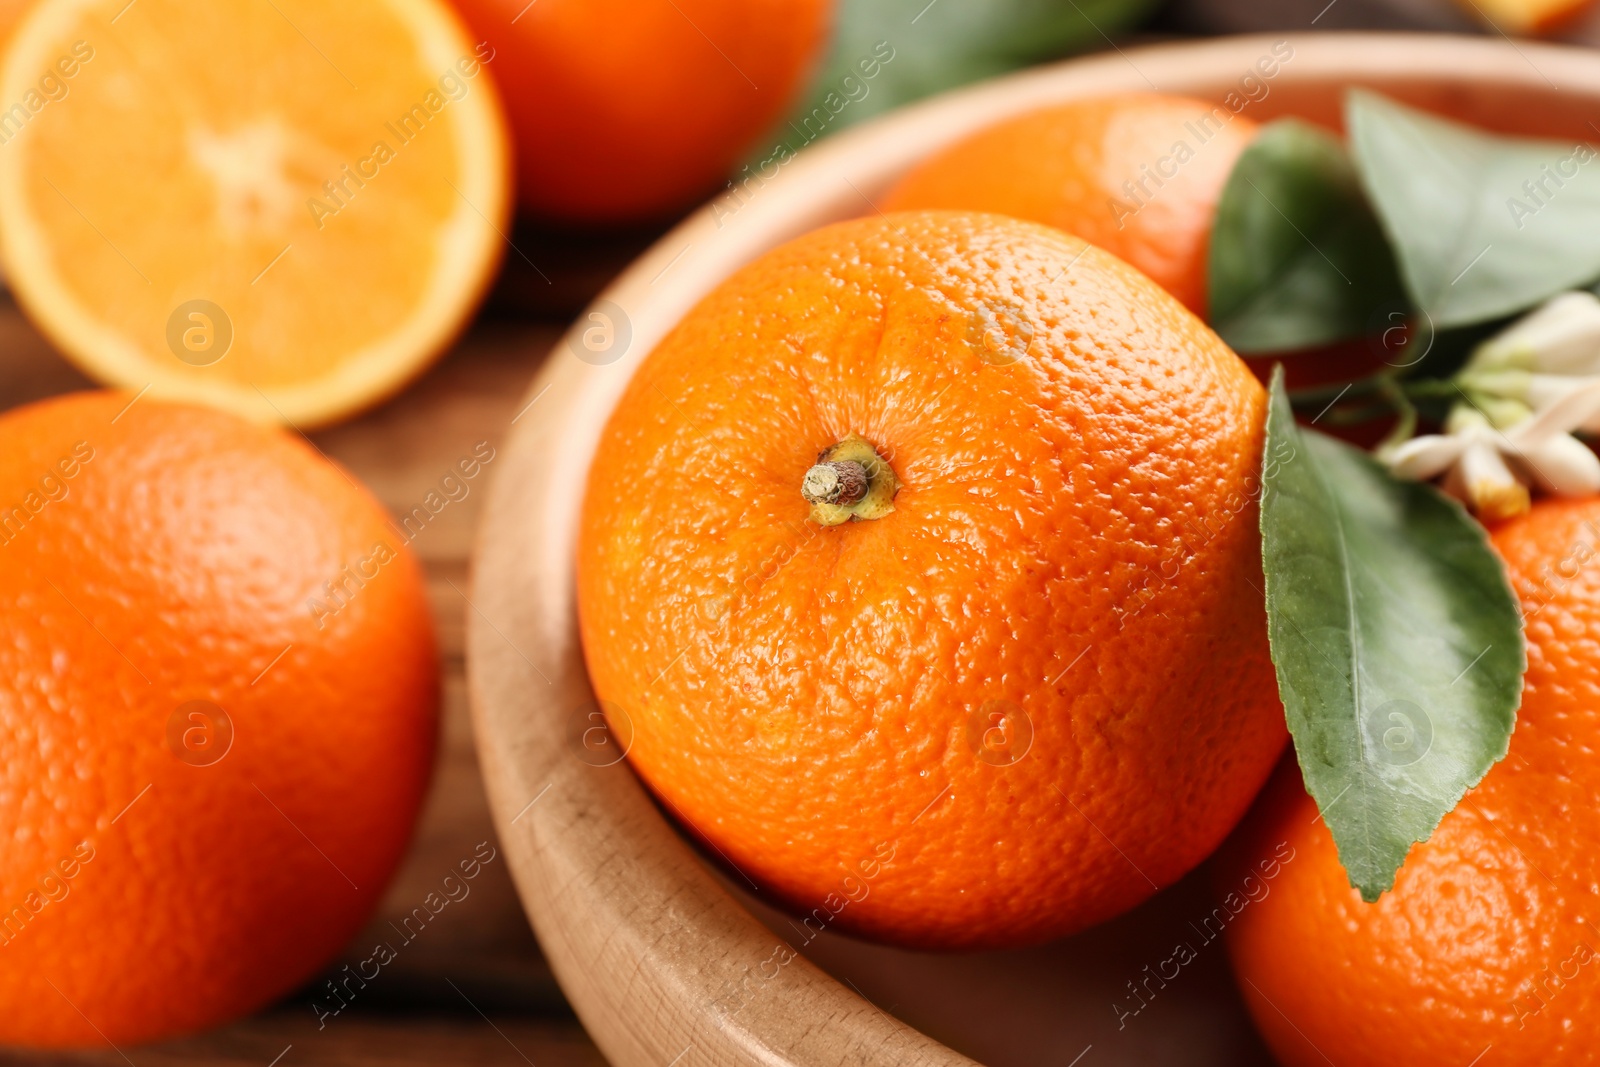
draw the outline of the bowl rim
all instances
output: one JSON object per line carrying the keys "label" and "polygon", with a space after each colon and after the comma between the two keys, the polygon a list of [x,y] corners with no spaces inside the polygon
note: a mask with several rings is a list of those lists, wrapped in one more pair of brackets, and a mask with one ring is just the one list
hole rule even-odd
{"label": "bowl rim", "polygon": [[[1066,60],[943,94],[842,131],[704,205],[657,241],[596,298],[552,349],[520,404],[491,483],[478,534],[467,614],[467,670],[476,742],[496,827],[522,902],[551,967],[582,1022],[609,1061],[622,1067],[715,1063],[799,1067],[846,1064],[970,1065],[975,1062],[893,1018],[800,956],[725,890],[620,759],[628,740],[625,728],[606,729],[590,691],[577,635],[572,563],[586,473],[602,427],[637,364],[706,292],[749,259],[820,224],[877,209],[871,197],[908,164],[980,127],[1031,108],[1082,97],[1153,89],[1220,100],[1276,42],[1289,40],[1294,54],[1272,79],[1272,88],[1354,83],[1573,93],[1575,98],[1600,103],[1600,67],[1592,51],[1568,46],[1438,34],[1286,32],[1153,45]],[[602,344],[584,347],[584,331],[597,331]]]}

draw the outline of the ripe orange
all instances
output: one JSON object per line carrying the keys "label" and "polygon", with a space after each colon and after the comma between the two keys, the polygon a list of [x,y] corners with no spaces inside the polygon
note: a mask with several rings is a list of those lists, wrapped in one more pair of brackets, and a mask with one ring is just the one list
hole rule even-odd
{"label": "ripe orange", "polygon": [[[591,678],[641,774],[680,818],[755,882],[822,923],[923,947],[1020,944],[1062,934],[1124,910],[1185,873],[1227,833],[1267,775],[1286,735],[1265,639],[1254,485],[1263,430],[1264,392],[1237,357],[1179,304],[1125,264],[1057,230],[997,216],[928,212],[852,221],[824,228],[761,257],[707,297],[642,364],[605,429],[583,503],[578,564],[579,617]],[[854,484],[867,493],[857,506],[827,499]]]}
{"label": "ripe orange", "polygon": [[420,568],[374,499],[301,441],[219,412],[111,393],[82,393],[35,404],[0,417],[0,607],[8,637],[0,649],[0,991],[0,1044],[59,1046],[136,1042],[206,1027],[266,1004],[306,980],[348,941],[373,908],[407,843],[431,769],[437,694],[435,646]]}
{"label": "ripe orange", "polygon": [[32,6],[35,0],[0,0],[0,48],[6,42],[28,9]]}
{"label": "ripe orange", "polygon": [[138,0],[45,0],[29,12],[7,48],[0,89],[0,194],[0,259],[25,311],[63,352],[98,379],[161,397],[207,403],[259,420],[311,425],[338,419],[397,390],[444,350],[488,285],[504,245],[510,175],[506,135],[487,63],[440,0],[375,0],[337,5],[314,0]]}
{"label": "ripe orange", "polygon": [[1152,94],[1126,94],[1078,101],[1033,112],[989,127],[932,157],[905,175],[887,196],[883,209],[956,209],[1002,213],[1055,226],[1103,248],[1141,270],[1197,314],[1207,314],[1207,257],[1214,212],[1233,166],[1259,127],[1225,107],[1190,98]]}
{"label": "ripe orange", "polygon": [[1554,34],[1572,27],[1594,8],[1594,0],[1457,0],[1464,13],[1504,32],[1525,35]]}
{"label": "ripe orange", "polygon": [[754,140],[782,117],[823,48],[834,4],[829,0],[497,0],[455,0],[476,34],[497,51],[494,73],[505,94],[517,146],[519,199],[524,208],[545,218],[586,223],[626,222],[660,216],[705,195],[729,175]]}
{"label": "ripe orange", "polygon": [[1600,627],[1600,502],[1549,498],[1492,532],[1521,600],[1530,652],[1523,701],[1508,753],[1444,820],[1428,841],[1413,847],[1392,891],[1368,906],[1349,885],[1329,834],[1291,763],[1287,762],[1219,866],[1227,883],[1239,881],[1239,867],[1280,847],[1293,852],[1265,897],[1245,907],[1226,929],[1244,997],[1272,1049],[1290,1067],[1317,1065],[1524,1065],[1593,1064],[1600,1055],[1600,837],[1592,815],[1600,778],[1594,752],[1600,744],[1600,658],[1592,638]]}

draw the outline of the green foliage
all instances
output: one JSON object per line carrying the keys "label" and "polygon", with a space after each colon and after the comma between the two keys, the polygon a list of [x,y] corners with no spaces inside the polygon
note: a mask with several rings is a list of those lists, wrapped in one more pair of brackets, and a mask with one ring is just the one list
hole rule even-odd
{"label": "green foliage", "polygon": [[1583,143],[1516,138],[1484,131],[1406,107],[1371,92],[1353,91],[1346,102],[1351,151],[1365,188],[1392,243],[1412,302],[1438,329],[1487,321],[1529,308],[1562,291],[1591,284],[1600,276],[1600,167],[1595,149]]}
{"label": "green foliage", "polygon": [[1279,687],[1304,780],[1335,840],[1346,873],[1369,902],[1391,887],[1412,843],[1427,839],[1439,822],[1506,752],[1520,699],[1525,656],[1519,613],[1506,575],[1483,530],[1461,507],[1428,485],[1398,480],[1367,454],[1324,435],[1296,427],[1279,368],[1274,377],[1264,458],[1261,522],[1269,634]]}
{"label": "green foliage", "polygon": [[1209,249],[1209,320],[1220,335],[1239,352],[1285,352],[1328,344],[1382,330],[1385,311],[1404,306],[1404,297],[1393,256],[1340,141],[1327,131],[1292,118],[1266,124],[1235,165],[1219,203]]}

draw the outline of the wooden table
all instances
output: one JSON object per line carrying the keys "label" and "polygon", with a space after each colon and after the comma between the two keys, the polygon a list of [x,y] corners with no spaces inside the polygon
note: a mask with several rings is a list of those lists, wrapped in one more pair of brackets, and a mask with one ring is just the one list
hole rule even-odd
{"label": "wooden table", "polygon": [[[541,955],[503,863],[490,863],[474,883],[471,896],[448,910],[343,1013],[320,1031],[309,1001],[323,976],[254,1017],[203,1035],[152,1046],[56,1053],[0,1049],[0,1065],[89,1065],[151,1067],[201,1063],[245,1067],[458,1064],[554,1067],[601,1067],[605,1062],[569,1008]],[[344,425],[310,435],[314,445],[356,474],[394,513],[406,513],[480,440],[499,447],[537,369],[577,311],[657,235],[653,232],[563,238],[518,229],[503,274],[479,319],[439,363],[395,399]],[[1199,874],[1174,887],[1155,904],[1066,942],[1016,953],[931,957],[822,939],[810,954],[815,962],[847,978],[882,1010],[945,1041],[1002,1023],[988,1042],[997,1056],[1008,1046],[1050,1048],[1057,1037],[1048,1022],[1067,1012],[1111,1019],[1101,986],[1064,980],[1063,954],[1084,953],[1130,975],[1164,945],[1171,923],[1157,920],[1165,907],[1180,916],[1204,914],[1210,904]],[[464,658],[465,589],[483,490],[477,486],[438,515],[412,544],[425,566],[441,648],[443,689],[440,759],[411,851],[368,927],[327,971],[361,960],[389,922],[409,913],[453,865],[481,842],[495,840],[469,723]],[[1265,1067],[1266,1057],[1237,1007],[1223,956],[1213,951],[1161,1021],[1140,1028],[1135,1040],[1173,1062],[1166,1027],[1203,1018],[1232,1050],[1231,1067]],[[0,411],[59,393],[97,387],[52,350],[0,288]],[[760,899],[741,897],[775,931],[790,921]],[[895,990],[919,987],[917,1003],[900,1003]],[[968,971],[979,974],[986,993],[974,1001]],[[1058,1056],[1062,1067],[1080,1053],[1075,1046]]]}
{"label": "wooden table", "polygon": [[[320,1031],[309,1001],[323,976],[254,1017],[206,1034],[153,1046],[52,1054],[0,1049],[0,1065],[90,1065],[148,1067],[206,1063],[242,1067],[457,1064],[557,1067],[598,1067],[606,1063],[570,1010],[539,951],[503,863],[486,864],[467,898],[447,910],[344,1012]],[[500,446],[530,381],[567,324],[593,295],[655,237],[654,232],[562,238],[518,231],[501,280],[475,325],[437,365],[394,400],[346,424],[310,435],[317,447],[353,472],[395,513],[406,513],[480,440]],[[1063,986],[1061,952],[1145,962],[1168,931],[1144,909],[1065,944],[1003,955],[925,957],[822,940],[811,953],[816,963],[853,979],[881,1009],[948,1041],[951,1020],[967,1031],[1017,1014],[993,999],[1020,1001],[1029,1019],[1049,1020],[1068,1010],[1110,1017],[1098,987]],[[465,589],[483,489],[478,487],[439,514],[412,543],[425,567],[441,647],[443,690],[440,759],[413,847],[372,921],[328,972],[361,960],[389,923],[409,913],[455,863],[482,842],[495,840],[469,723],[464,658]],[[53,351],[0,289],[0,409],[95,385]],[[1170,1019],[1201,1013],[1232,1034],[1233,1067],[1264,1065],[1265,1057],[1235,1006],[1222,955],[1211,953]],[[1168,892],[1180,915],[1205,913],[1205,889],[1195,877]],[[1054,1035],[1048,1027],[993,1035],[999,1047],[1020,1042],[1027,1048],[1049,1047]],[[777,931],[790,921],[760,899],[741,898]],[[984,977],[987,996],[973,1003],[960,974],[971,967]],[[910,982],[924,989],[918,1004],[898,1003],[894,991]],[[1161,1045],[1158,1026],[1142,1028],[1139,1040]]]}
{"label": "wooden table", "polygon": [[[308,989],[251,1018],[210,1033],[156,1046],[48,1054],[0,1049],[0,1066],[74,1064],[154,1066],[197,1063],[282,1067],[316,1064],[604,1065],[604,1061],[567,1006],[531,934],[504,864],[488,864],[467,899],[439,919],[349,1010],[319,1032]],[[409,511],[476,442],[501,442],[528,383],[567,323],[656,233],[557,236],[518,228],[501,278],[477,322],[445,358],[396,399],[345,425],[311,435],[316,446],[360,477],[396,514]],[[412,544],[425,564],[442,653],[443,728],[438,767],[413,848],[370,925],[374,932],[409,911],[434,887],[441,872],[494,835],[479,773],[468,716],[463,647],[467,577],[482,488],[439,514]],[[0,410],[51,395],[95,386],[59,356],[0,291]],[[1174,0],[1153,27],[1161,35],[1303,27],[1302,12],[1253,0]],[[1449,10],[1431,0],[1365,0],[1337,18],[1339,26],[1386,23],[1370,11],[1420,7],[1443,19]],[[1142,912],[1085,936],[1087,950],[1141,936]],[[1237,1035],[1242,1062],[1265,1063],[1265,1054],[1247,1033]],[[1047,947],[1019,966],[1054,970]],[[1221,960],[1212,960],[1204,982],[1227,983]],[[1600,42],[1600,29],[1590,26],[1573,37]],[[1199,900],[1199,890],[1187,882],[1175,892]],[[353,949],[329,971],[366,955]],[[351,946],[371,945],[377,938],[363,931]],[[936,1031],[937,1014],[915,1022]],[[1396,16],[1404,26],[1428,22]]]}

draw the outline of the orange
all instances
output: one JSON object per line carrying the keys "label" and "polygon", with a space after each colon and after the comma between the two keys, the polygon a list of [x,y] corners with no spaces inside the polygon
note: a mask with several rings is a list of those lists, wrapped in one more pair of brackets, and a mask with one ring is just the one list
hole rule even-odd
{"label": "orange", "polygon": [[1077,101],[1036,111],[993,125],[940,152],[905,175],[882,203],[885,210],[941,208],[996,212],[1055,226],[1103,248],[1141,270],[1197,314],[1207,315],[1207,261],[1210,235],[1217,204],[1236,161],[1259,127],[1227,107],[1189,98],[1154,94],[1126,94]]}
{"label": "orange", "polygon": [[7,41],[24,14],[34,4],[35,0],[0,0],[0,45]]}
{"label": "orange", "polygon": [[716,289],[643,361],[602,434],[582,509],[577,575],[582,635],[593,686],[640,773],[677,816],[765,892],[773,892],[817,924],[918,946],[1008,945],[1044,940],[1118,913],[1183,875],[1226,835],[1268,774],[1286,735],[1266,643],[1254,491],[1263,431],[1264,392],[1239,359],[1182,306],[1122,262],[1059,231],[998,216],[929,212],[850,221],[822,229],[767,254]]}
{"label": "orange", "polygon": [[444,350],[491,279],[500,255],[509,203],[509,163],[503,122],[486,59],[439,0],[371,0],[333,5],[316,0],[137,0],[46,0],[28,13],[6,52],[0,87],[0,257],[24,310],[64,353],[101,381],[302,427],[333,421],[393,393]]}
{"label": "orange", "polygon": [[102,391],[69,395],[0,416],[0,608],[7,637],[0,649],[0,1001],[0,1045],[119,1046],[207,1027],[262,1006],[305,982],[351,938],[376,904],[407,843],[431,771],[437,694],[435,643],[419,566],[374,498],[300,440],[214,411]]}
{"label": "orange", "polygon": [[1504,32],[1525,35],[1540,35],[1553,34],[1575,27],[1594,7],[1594,0],[1458,0],[1458,5],[1467,14]]}
{"label": "orange", "polygon": [[519,200],[525,209],[543,218],[582,223],[618,223],[661,217],[709,193],[730,174],[758,137],[780,120],[821,55],[834,4],[829,0],[510,0],[456,0],[477,35],[498,52],[494,73],[505,94],[517,146]]}
{"label": "orange", "polygon": [[1240,868],[1276,850],[1292,856],[1258,901],[1248,904],[1226,928],[1243,994],[1269,1044],[1285,1065],[1370,1065],[1571,1065],[1600,1063],[1600,832],[1592,817],[1600,775],[1594,752],[1600,745],[1600,657],[1592,637],[1600,626],[1600,500],[1545,500],[1492,533],[1521,601],[1529,647],[1523,699],[1508,753],[1443,821],[1428,841],[1413,847],[1392,891],[1368,906],[1349,885],[1329,835],[1291,762],[1284,767],[1230,850],[1222,879],[1231,890],[1243,882]]}

